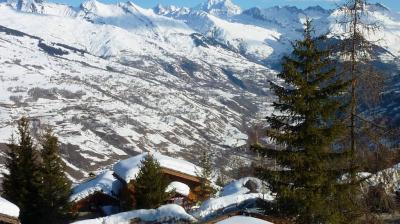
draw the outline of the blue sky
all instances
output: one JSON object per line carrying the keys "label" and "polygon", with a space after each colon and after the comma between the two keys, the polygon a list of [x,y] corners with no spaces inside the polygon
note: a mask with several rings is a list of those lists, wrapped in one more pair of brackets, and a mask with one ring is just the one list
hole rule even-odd
{"label": "blue sky", "polygon": [[[232,0],[235,4],[239,5],[244,9],[256,6],[261,7],[268,7],[278,5],[291,5],[296,6],[302,8],[310,6],[319,5],[325,8],[330,8],[335,7],[336,4],[340,3],[341,0]],[[192,7],[208,0],[130,0],[140,6],[147,8],[153,7],[158,3],[165,5],[170,5],[185,6]],[[400,11],[400,0],[370,0],[371,3],[376,2],[382,3],[391,9],[395,11]],[[83,1],[81,0],[48,0],[51,1],[77,6]],[[126,0],[99,0],[100,2],[109,3],[113,3],[121,1],[125,2]]]}

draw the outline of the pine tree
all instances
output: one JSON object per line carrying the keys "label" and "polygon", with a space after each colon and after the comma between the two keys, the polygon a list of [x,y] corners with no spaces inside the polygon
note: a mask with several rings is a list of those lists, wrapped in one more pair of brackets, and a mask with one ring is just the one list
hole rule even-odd
{"label": "pine tree", "polygon": [[170,197],[170,193],[166,192],[169,182],[167,178],[162,171],[162,169],[158,161],[149,153],[141,162],[142,162],[139,172],[136,177],[135,182],[135,190],[136,207],[139,209],[149,209],[156,208],[163,204]]}
{"label": "pine tree", "polygon": [[53,134],[51,129],[47,129],[41,141],[42,150],[41,151],[42,165],[40,173],[44,181],[40,187],[41,207],[45,213],[42,219],[43,223],[55,224],[62,223],[66,223],[69,214],[70,204],[68,199],[71,192],[71,183],[65,174],[65,165],[60,156],[60,151],[58,145],[58,138]]}
{"label": "pine tree", "polygon": [[200,170],[196,170],[196,174],[197,176],[200,180],[200,184],[199,188],[196,193],[197,193],[200,199],[201,200],[205,200],[207,199],[215,193],[215,189],[211,186],[211,184],[210,180],[212,179],[214,170],[213,167],[213,161],[212,157],[213,157],[212,153],[210,153],[209,149],[202,149],[201,152],[199,165],[201,168]]}
{"label": "pine tree", "polygon": [[342,103],[342,95],[350,83],[337,78],[330,56],[329,50],[321,50],[319,46],[323,46],[325,37],[314,38],[311,22],[307,21],[305,25],[304,38],[293,44],[294,49],[290,57],[283,57],[282,72],[278,75],[285,82],[282,86],[271,82],[271,87],[279,99],[273,105],[279,113],[266,118],[270,126],[266,136],[274,140],[278,147],[264,147],[259,144],[252,146],[258,151],[275,160],[278,166],[273,169],[262,169],[259,176],[268,182],[272,191],[276,193],[276,212],[281,215],[294,217],[297,223],[311,224],[316,223],[354,223],[353,214],[354,204],[348,196],[357,185],[349,184],[346,180],[338,181],[343,175],[350,172],[348,165],[350,159],[348,151],[342,150],[334,143],[344,134],[345,126],[337,116],[347,105]]}
{"label": "pine tree", "polygon": [[11,143],[6,165],[10,174],[5,174],[3,182],[3,196],[17,205],[20,209],[20,216],[21,222],[25,224],[36,223],[40,223],[41,217],[41,213],[39,189],[42,180],[40,176],[39,168],[40,160],[39,162],[38,152],[33,145],[32,138],[30,134],[30,126],[28,118],[23,117],[18,122],[18,132],[19,138],[18,144]]}
{"label": "pine tree", "polygon": [[22,181],[23,175],[22,171],[19,166],[20,151],[18,146],[15,140],[13,134],[10,141],[8,145],[9,150],[6,153],[6,157],[5,166],[8,171],[7,173],[3,173],[3,180],[2,184],[3,192],[3,196],[16,204],[20,205],[21,199],[20,189],[13,186],[19,186]]}

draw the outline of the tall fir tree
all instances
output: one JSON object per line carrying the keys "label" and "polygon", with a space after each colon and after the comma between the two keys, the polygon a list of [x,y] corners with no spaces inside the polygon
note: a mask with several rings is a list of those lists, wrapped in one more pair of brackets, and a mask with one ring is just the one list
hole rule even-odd
{"label": "tall fir tree", "polygon": [[142,161],[142,163],[139,172],[136,177],[134,189],[136,202],[136,207],[140,209],[149,209],[156,208],[163,204],[170,197],[170,193],[166,192],[169,182],[167,178],[162,171],[162,169],[158,161],[149,153]]}
{"label": "tall fir tree", "polygon": [[312,25],[309,20],[305,23],[304,38],[294,43],[292,55],[283,59],[282,70],[279,76],[285,83],[281,85],[271,83],[271,88],[279,99],[273,105],[279,113],[266,118],[270,126],[266,136],[273,140],[278,147],[264,147],[259,144],[252,147],[276,161],[277,165],[274,169],[262,168],[259,173],[261,177],[269,183],[271,190],[277,194],[275,209],[278,214],[285,216],[293,217],[297,223],[311,224],[316,223],[354,223],[354,213],[356,206],[348,196],[357,185],[344,180],[340,181],[341,177],[350,171],[348,164],[351,155],[345,150],[341,150],[335,143],[343,134],[346,129],[344,124],[336,117],[347,105],[342,102],[343,94],[350,84],[337,78],[329,50],[321,50],[319,46],[323,45],[325,37],[314,38]]}
{"label": "tall fir tree", "polygon": [[41,156],[42,162],[40,172],[40,174],[44,180],[40,187],[41,207],[45,213],[42,219],[43,223],[54,224],[67,223],[70,213],[70,207],[69,198],[71,191],[71,183],[65,173],[65,165],[61,158],[58,143],[58,138],[53,133],[51,129],[47,129],[41,140]]}
{"label": "tall fir tree", "polygon": [[41,212],[39,187],[42,181],[40,173],[40,164],[38,152],[34,146],[30,132],[30,124],[28,118],[24,117],[18,121],[18,143],[12,142],[10,146],[10,150],[8,153],[6,165],[9,173],[4,175],[3,184],[3,196],[20,207],[20,219],[23,224],[40,223],[42,216]]}

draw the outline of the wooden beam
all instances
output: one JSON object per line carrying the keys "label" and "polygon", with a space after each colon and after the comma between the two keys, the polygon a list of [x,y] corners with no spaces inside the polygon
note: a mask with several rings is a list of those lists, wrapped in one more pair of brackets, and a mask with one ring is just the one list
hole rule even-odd
{"label": "wooden beam", "polygon": [[191,175],[178,171],[167,168],[162,167],[162,171],[165,175],[166,174],[173,176],[176,176],[182,178],[198,183],[199,183],[202,181],[196,176]]}

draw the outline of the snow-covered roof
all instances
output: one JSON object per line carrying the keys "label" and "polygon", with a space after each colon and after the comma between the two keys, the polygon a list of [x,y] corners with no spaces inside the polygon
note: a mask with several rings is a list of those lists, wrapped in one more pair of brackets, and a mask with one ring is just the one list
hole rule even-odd
{"label": "snow-covered roof", "polygon": [[166,192],[170,192],[175,191],[175,192],[180,194],[184,196],[188,196],[190,192],[190,188],[189,186],[185,184],[180,182],[174,181],[175,182],[171,182],[166,189]]}
{"label": "snow-covered roof", "polygon": [[[128,183],[135,178],[138,173],[140,168],[141,162],[145,157],[149,153],[144,153],[121,161],[115,164],[113,170],[117,175]],[[166,168],[173,170],[190,175],[195,176],[197,172],[201,171],[201,168],[190,162],[180,159],[178,159],[163,155],[159,153],[152,153],[151,155],[160,163],[161,167]]]}
{"label": "snow-covered roof", "polygon": [[121,188],[122,185],[120,181],[116,179],[113,175],[113,171],[107,171],[90,180],[82,183],[73,188],[72,192],[73,192],[71,196],[70,197],[70,201],[78,201],[84,198],[97,192],[101,192],[108,195],[112,196],[116,193],[118,193]]}
{"label": "snow-covered roof", "polygon": [[2,214],[13,217],[18,218],[19,216],[20,209],[16,205],[5,199],[1,197],[0,198],[0,214]]}
{"label": "snow-covered roof", "polygon": [[222,221],[215,223],[218,224],[274,224],[270,222],[269,222],[259,219],[251,217],[243,216],[234,216],[232,217],[231,217]]}
{"label": "snow-covered roof", "polygon": [[130,224],[132,219],[138,218],[142,221],[147,222],[152,222],[162,223],[167,222],[169,223],[173,221],[185,221],[194,222],[197,220],[188,214],[186,212],[181,206],[172,204],[162,206],[157,209],[141,210],[136,210],[117,214],[110,216],[94,219],[79,221],[72,224]]}

